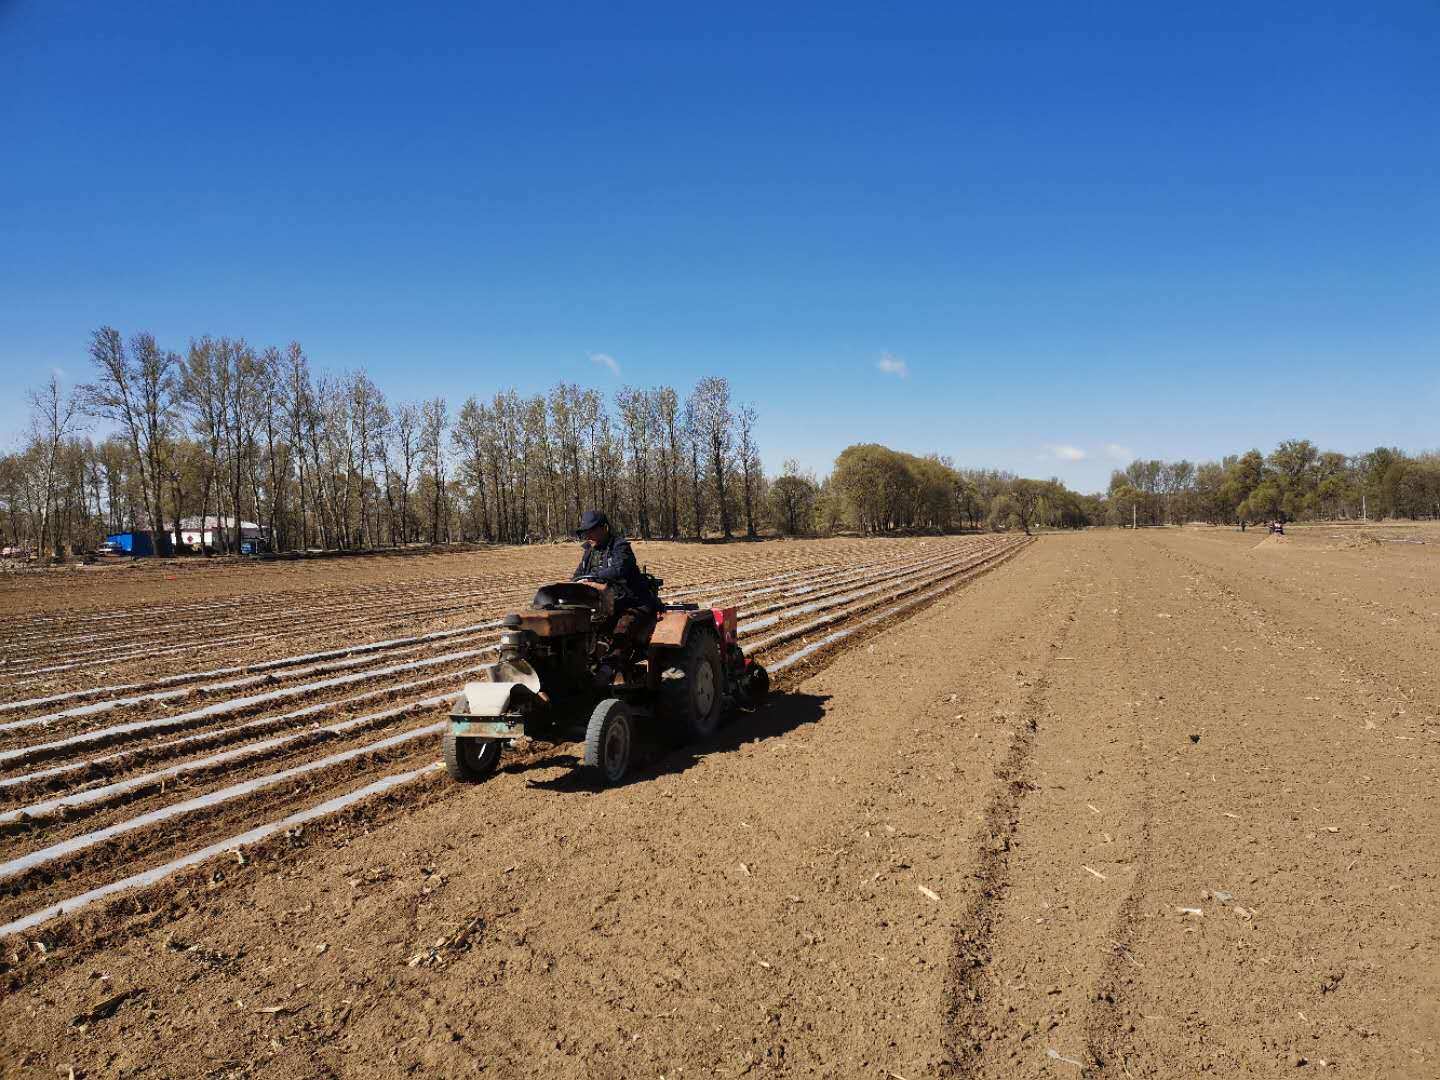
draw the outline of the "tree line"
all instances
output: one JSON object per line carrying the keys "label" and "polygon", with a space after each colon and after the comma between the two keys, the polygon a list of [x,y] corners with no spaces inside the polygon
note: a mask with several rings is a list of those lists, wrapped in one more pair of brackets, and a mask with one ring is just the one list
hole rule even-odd
{"label": "tree line", "polygon": [[622,531],[646,539],[928,531],[1204,521],[1220,524],[1269,519],[1440,517],[1440,456],[1382,447],[1356,456],[1320,450],[1308,440],[1287,440],[1266,456],[1256,449],[1215,462],[1137,460],[1114,472],[1106,494],[1080,495],[1056,480],[1029,480],[1004,471],[962,468],[942,455],[917,456],[872,443],[847,446],[823,481],[787,460],[777,476],[765,475],[755,437],[756,409],[736,402],[726,378],[704,377],[683,397],[672,387],[623,388],[612,396],[567,381],[528,397],[512,389],[467,399],[455,410],[443,396],[409,402],[390,399],[362,370],[335,375],[314,369],[300,344],[256,349],[240,338],[201,337],[177,354],[142,331],[127,339],[108,325],[93,332],[88,346],[91,380],[67,391],[56,376],[30,395],[31,424],[24,445],[0,456],[0,535],[6,546],[57,555],[93,549],[104,536],[133,529],[160,535],[157,550],[184,549],[182,535],[218,522],[215,550],[240,551],[244,521],[260,524],[274,550],[353,549],[460,541],[522,543],[566,538],[585,507],[605,507]]}
{"label": "tree line", "polygon": [[[820,532],[846,527],[870,534],[904,531],[952,532],[957,530],[1022,528],[1027,534],[1035,526],[1077,528],[1102,520],[1103,499],[1074,493],[1057,479],[1034,480],[999,470],[957,468],[951,458],[937,454],[918,456],[875,444],[855,444],[839,453],[831,476],[814,493]],[[784,475],[773,482],[772,490],[781,491],[788,480]]]}
{"label": "tree line", "polygon": [[1356,455],[1321,450],[1308,439],[1283,440],[1268,456],[1256,449],[1210,462],[1138,460],[1112,474],[1106,499],[1105,518],[1113,523],[1158,525],[1198,521],[1220,524],[1274,520],[1440,518],[1440,453],[1409,455],[1397,448],[1381,447]]}
{"label": "tree line", "polygon": [[[756,409],[736,401],[725,377],[704,377],[683,397],[673,387],[625,388],[612,396],[565,381],[544,394],[471,396],[454,409],[443,396],[409,402],[390,399],[362,370],[335,375],[314,369],[300,344],[256,349],[240,338],[206,336],[192,341],[183,353],[165,349],[147,332],[128,338],[108,325],[93,332],[88,347],[91,380],[67,391],[56,376],[30,395],[31,424],[24,445],[0,456],[0,530],[7,545],[48,553],[91,549],[108,534],[137,529],[158,536],[157,548],[183,549],[182,534],[211,519],[221,526],[213,544],[220,551],[239,551],[244,521],[261,525],[275,550],[376,548],[422,542],[476,541],[518,543],[566,537],[585,507],[605,507],[626,532],[647,538],[756,536],[769,522],[769,493],[755,439]],[[107,431],[92,438],[91,424]]]}

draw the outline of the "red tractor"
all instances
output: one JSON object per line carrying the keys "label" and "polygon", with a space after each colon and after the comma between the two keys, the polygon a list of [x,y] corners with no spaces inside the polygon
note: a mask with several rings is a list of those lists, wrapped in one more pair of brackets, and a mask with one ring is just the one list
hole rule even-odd
{"label": "red tractor", "polygon": [[538,591],[529,610],[505,616],[497,661],[487,666],[482,681],[467,683],[452,703],[442,750],[447,771],[454,780],[476,783],[496,771],[505,744],[523,737],[549,741],[584,740],[583,764],[604,784],[618,784],[629,770],[638,722],[652,720],[684,740],[710,737],[727,709],[757,707],[769,691],[766,669],[745,656],[737,641],[735,608],[700,609],[695,605],[664,605],[659,614],[643,657],[622,667],[611,684],[597,685],[597,670],[612,645],[605,631],[614,613],[614,587],[586,581],[549,584]]}

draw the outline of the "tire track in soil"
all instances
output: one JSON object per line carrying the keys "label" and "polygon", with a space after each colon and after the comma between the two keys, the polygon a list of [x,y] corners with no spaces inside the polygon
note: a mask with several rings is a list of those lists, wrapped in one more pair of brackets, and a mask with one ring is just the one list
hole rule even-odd
{"label": "tire track in soil", "polygon": [[994,773],[998,786],[983,812],[971,877],[979,886],[959,917],[952,938],[944,991],[945,1005],[942,1076],[954,1078],[974,1076],[985,1062],[985,1043],[992,1033],[984,1012],[991,985],[988,973],[997,916],[1010,885],[1011,847],[1019,828],[1022,803],[1034,786],[1028,775],[1039,725],[1050,689],[1055,656],[1064,648],[1078,602],[1072,592],[1064,604],[1047,606],[1059,628],[1050,636],[1053,645],[1024,702],[1006,754]]}
{"label": "tire track in soil", "polygon": [[[1109,938],[1113,949],[1104,963],[1083,1024],[1087,1057],[1102,1076],[1117,1066],[1126,1078],[1133,1077],[1129,1067],[1134,1053],[1130,1036],[1134,1027],[1125,1017],[1134,1011],[1128,990],[1133,980],[1131,972],[1142,968],[1135,956],[1137,930],[1142,901],[1149,891],[1154,857],[1153,839],[1154,825],[1152,770],[1150,764],[1151,749],[1134,705],[1130,717],[1139,790],[1136,871],[1110,927]],[[1133,656],[1134,643],[1128,625],[1134,606],[1120,599],[1121,614],[1116,623],[1119,656]]]}
{"label": "tire track in soil", "polygon": [[[1395,1067],[1404,1054],[1424,1055],[1426,948],[1436,938],[1404,923],[1413,909],[1434,908],[1417,882],[1431,876],[1433,843],[1424,825],[1433,797],[1423,783],[1434,767],[1415,708],[1434,684],[1405,654],[1425,649],[1423,634],[1394,637],[1366,612],[1348,620],[1336,601],[1296,595],[1238,548],[1227,556],[1181,533],[1158,533],[1137,542],[1127,577],[1125,664],[1136,698],[1164,690],[1133,715],[1140,756],[1145,857],[1115,920],[1114,935],[1125,951],[1111,955],[1086,1013],[1087,1045],[1097,1076],[1164,1077],[1226,1071],[1239,1075],[1278,1074],[1317,1060],[1369,1075],[1418,1076],[1419,1057]],[[1203,898],[1205,908],[1181,929],[1175,917]],[[1235,891],[1234,904],[1210,891],[1218,884]]]}
{"label": "tire track in soil", "polygon": [[[1437,642],[1433,630],[1427,642],[1418,632],[1412,637],[1391,637],[1379,655],[1356,645],[1353,636],[1336,634],[1339,620],[1316,615],[1316,603],[1248,565],[1250,598],[1245,599],[1235,590],[1236,577],[1226,577],[1222,565],[1158,544],[1157,549],[1173,564],[1204,583],[1232,607],[1232,612],[1295,656],[1307,656],[1313,664],[1325,657],[1343,657],[1346,676],[1367,687],[1366,693],[1395,708],[1417,711],[1421,706],[1433,716],[1440,713],[1440,699],[1426,682],[1429,670],[1425,660]],[[1376,612],[1362,606],[1345,610],[1345,623],[1368,622],[1378,637],[1395,618],[1391,608]],[[1426,735],[1429,745],[1440,744],[1440,725],[1413,725],[1412,736]],[[1257,583],[1268,592],[1269,606],[1263,610],[1254,606]],[[1317,639],[1326,641],[1324,647],[1316,644]]]}

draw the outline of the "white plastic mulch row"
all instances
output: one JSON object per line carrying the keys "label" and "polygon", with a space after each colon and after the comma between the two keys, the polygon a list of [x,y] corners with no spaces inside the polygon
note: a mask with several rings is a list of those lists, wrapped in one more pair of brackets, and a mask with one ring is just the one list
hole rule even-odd
{"label": "white plastic mulch row", "polygon": [[[151,720],[137,720],[49,742],[0,751],[0,765],[51,755],[56,752],[140,732],[150,732],[211,719],[274,701],[374,678],[479,654],[473,651],[391,665],[338,678],[330,678],[245,697],[231,698],[174,716]],[[67,717],[86,716],[145,701],[162,701],[200,691],[207,693],[246,687],[268,680],[268,675],[249,675],[245,678],[198,688],[154,692],[126,698],[113,698],[0,725],[0,730],[46,725]],[[361,652],[417,641],[430,641],[462,635],[473,635],[499,624],[493,621],[448,631],[441,631],[411,639],[394,639],[355,649]],[[878,586],[829,600],[817,600],[761,620],[759,625],[768,626],[784,619],[855,599],[876,590]],[[340,670],[364,662],[364,656],[291,670],[291,677],[322,671]],[[909,572],[905,570],[892,570],[870,580],[882,580]],[[748,634],[758,627],[748,622],[742,626],[742,634]]]}
{"label": "white plastic mulch row", "polygon": [[[405,645],[439,640],[497,627],[501,620],[491,619],[462,627],[423,634],[377,641],[316,652],[309,652],[270,660],[161,677],[144,681],[90,688],[0,703],[0,714],[71,700],[77,700],[132,691],[148,691],[188,684],[222,676],[272,671],[314,661],[388,650]],[[814,569],[809,568],[745,582],[732,583],[729,587],[738,588],[757,583],[781,581],[814,573]],[[706,584],[670,594],[677,598],[712,589],[713,585]],[[194,646],[176,645],[154,650],[154,655],[180,651]],[[247,638],[228,638],[215,642],[199,643],[206,646],[251,639]],[[135,704],[137,699],[125,698],[119,704]],[[56,718],[53,716],[31,718],[41,722]],[[53,670],[71,666],[58,664]]]}
{"label": "white plastic mulch row", "polygon": [[[68,738],[0,752],[0,764],[53,755],[58,750],[111,740],[126,735],[177,726],[252,708],[256,705],[301,695],[370,677],[379,678],[395,672],[457,659],[467,654],[457,653],[435,658],[374,669],[349,678],[321,680],[263,694],[231,699],[175,716],[134,722],[82,733]],[[11,723],[0,728],[28,726],[68,716],[90,714],[140,700],[163,700],[178,692],[172,691],[80,707],[58,713]],[[773,625],[776,621],[854,599],[876,590],[872,588],[843,595],[831,601],[812,602],[762,620],[761,626]],[[472,627],[383,643],[375,643],[371,648],[414,640],[432,640],[478,629]],[[264,677],[252,677],[202,688],[208,691],[236,688],[264,681]],[[294,670],[291,675],[299,675],[351,665],[358,661],[346,660],[334,664]],[[40,774],[33,773],[1,782],[6,785],[37,779]],[[906,570],[892,571],[870,579],[881,580],[905,574]],[[80,766],[64,766],[44,772],[56,773]],[[745,624],[741,633],[749,633],[753,626]],[[488,628],[496,624],[478,624],[478,628]]]}
{"label": "white plastic mulch row", "polygon": [[[144,606],[117,608],[92,613],[52,612],[33,615],[27,620],[26,628],[10,641],[24,641],[27,637],[55,641],[53,624],[75,627],[123,622],[129,626],[142,625],[148,619],[160,628],[174,627],[178,616],[197,615],[212,625],[232,614],[239,614],[254,607],[255,594],[242,594],[190,603],[154,602]],[[494,592],[498,583],[491,577],[481,575],[461,578],[434,578],[379,585],[348,587],[341,598],[318,604],[308,590],[295,589],[266,593],[273,611],[284,613],[303,611],[344,611],[386,607],[395,596],[404,600],[427,595],[441,598],[452,595],[469,584],[474,595]],[[519,587],[507,582],[497,587],[513,589]],[[77,640],[85,635],[72,635]]]}
{"label": "white plastic mulch row", "polygon": [[807,611],[824,610],[863,596],[870,596],[864,603],[847,606],[808,622],[792,626],[746,645],[751,651],[760,652],[824,626],[847,619],[858,613],[894,598],[906,595],[944,578],[961,574],[1000,557],[1012,548],[1008,546],[987,555],[952,561],[927,574],[913,575],[919,579],[902,588],[886,590],[885,586],[860,591],[824,604],[807,605]]}
{"label": "white plastic mulch row", "polygon": [[278,833],[342,810],[363,800],[436,771],[444,766],[436,762],[414,770],[382,778],[355,790],[214,844],[209,845],[165,864],[101,886],[69,899],[57,903],[0,926],[0,937],[23,932],[63,914],[74,913],[109,895],[155,883],[177,871],[243,846],[256,843]]}
{"label": "white plastic mulch row", "polygon": [[[223,788],[45,848],[0,865],[0,880],[130,831],[245,795],[298,776],[443,730],[444,722],[409,730],[371,744]],[[411,781],[438,768],[438,763],[384,779],[286,818],[206,848],[158,868],[110,884],[32,914],[0,928],[0,935],[19,932],[64,912],[71,912],[112,893],[156,881],[169,873],[266,836],[304,820],[309,820],[401,783]],[[1015,545],[1010,545],[985,557],[965,559],[950,558],[919,582],[863,604],[830,615],[816,622],[827,622],[850,617],[856,611],[924,587],[931,582],[951,577],[944,585],[921,594],[803,648],[771,665],[771,671],[782,671],[799,660],[870,625],[893,616],[946,591],[958,584],[963,571],[1000,557]],[[311,734],[307,731],[189,762],[97,791],[96,800],[116,796],[121,790],[153,783],[164,775],[168,775],[264,753],[275,745]],[[787,617],[872,595],[885,587],[881,585],[837,597],[830,603],[806,604],[761,622],[766,626]],[[334,726],[345,730],[429,704],[440,704],[451,696],[447,693]],[[380,674],[367,672],[276,692],[271,694],[295,694]],[[883,575],[878,580],[914,577],[925,572],[909,570]],[[432,659],[427,663],[444,662],[489,650],[475,650]],[[784,638],[792,637],[814,624],[785,631]],[[182,719],[178,717],[140,723],[163,725]],[[52,800],[46,809],[54,809],[67,800]],[[400,665],[401,670],[422,665],[428,661],[418,661],[413,664]],[[759,644],[771,643],[783,635],[773,635]],[[238,702],[223,702],[211,707],[234,705]],[[944,556],[924,562],[942,562]],[[48,804],[37,804],[33,812]],[[256,695],[258,699],[273,695]]]}
{"label": "white plastic mulch row", "polygon": [[[869,617],[851,626],[844,628],[816,641],[809,643],[800,649],[771,664],[766,669],[772,673],[782,671],[810,655],[842,640],[858,631],[899,614],[911,608],[943,594],[962,582],[963,578],[957,575],[953,580]],[[977,566],[994,560],[1022,545],[1022,542],[1008,546],[989,558],[980,561]]]}
{"label": "white plastic mulch row", "polygon": [[[20,670],[8,666],[3,673],[19,686],[61,672],[78,673],[79,669],[123,664],[156,662],[181,654],[187,657],[218,648],[238,650],[255,644],[314,634],[317,626],[316,612],[299,612],[268,613],[268,618],[279,622],[263,631],[202,640],[185,640],[177,644],[101,648],[66,651],[71,660]],[[417,617],[435,618],[467,609],[475,605],[457,604],[419,608],[386,608],[379,612],[344,620],[326,619],[323,624],[324,633],[333,634],[355,629],[414,622]],[[20,663],[12,659],[10,665]]]}
{"label": "white plastic mulch row", "polygon": [[140,732],[159,731],[179,726],[192,725],[273,702],[310,694],[320,690],[337,688],[398,673],[467,659],[493,651],[493,645],[478,649],[464,650],[318,681],[239,698],[229,699],[173,716],[136,721],[83,732],[66,738],[0,752],[0,765],[54,755],[59,751],[78,749],[90,744],[107,742]]}
{"label": "white plastic mulch row", "polygon": [[795,617],[840,604],[883,588],[886,582],[922,575],[939,566],[951,565],[970,556],[949,553],[941,556],[902,566],[880,574],[873,574],[839,583],[845,586],[862,585],[861,589],[838,593],[826,592],[815,600],[795,606],[788,600],[747,611],[740,636],[745,636]]}
{"label": "white plastic mulch row", "polygon": [[[128,792],[165,782],[186,773],[263,756],[282,746],[303,745],[329,739],[443,702],[454,696],[454,691],[450,690],[443,694],[409,701],[387,709],[328,725],[307,728],[183,762],[100,786],[49,799],[0,813],[0,823],[15,821],[25,817],[33,818],[86,805],[108,802]],[[432,684],[442,680],[455,680],[481,670],[476,667],[419,681]],[[325,703],[288,715],[293,716],[329,707],[334,703]],[[276,718],[265,718],[255,724],[273,724]],[[395,688],[387,688],[383,693],[390,693]]]}
{"label": "white plastic mulch row", "polygon": [[902,561],[888,560],[882,563],[853,567],[842,572],[818,578],[809,579],[799,586],[787,585],[750,592],[743,597],[740,605],[742,614],[751,619],[784,608],[795,600],[815,593],[830,594],[836,589],[859,583],[863,584],[877,581],[913,570],[956,555],[954,549],[940,554],[932,554]]}
{"label": "white plastic mulch row", "polygon": [[[78,794],[60,796],[0,814],[0,822],[15,820],[22,816],[40,816],[60,809],[101,802],[189,771],[255,756],[302,738],[314,738],[315,731],[335,733],[352,729],[360,723],[351,721],[331,728],[315,729],[266,741],[223,753],[181,763],[112,784],[86,790]],[[280,726],[284,721],[333,708],[337,702],[325,702],[276,717],[267,717],[227,730],[235,738],[242,738],[247,728]],[[87,768],[87,761],[50,768],[0,781],[0,788]],[[202,740],[215,741],[216,732],[206,732],[165,745],[173,745]],[[408,683],[359,696],[363,698],[386,694],[418,684]],[[464,672],[432,677],[419,683],[431,683],[439,679],[450,678],[476,670],[472,668]],[[386,716],[394,715],[416,706],[412,703],[379,715]],[[794,592],[807,593],[821,586],[810,584]],[[127,751],[96,760],[106,761],[137,751]],[[796,609],[797,614],[810,610],[813,604]],[[143,752],[152,752],[157,747],[144,747]]]}
{"label": "white plastic mulch row", "polygon": [[[49,813],[67,806],[76,806],[112,799],[126,792],[158,783],[182,773],[262,755],[277,747],[315,736],[313,731],[292,734],[189,761],[69,796],[54,798],[0,815],[0,822]],[[284,770],[212,794],[165,807],[123,822],[32,853],[0,867],[0,880],[45,861],[64,856],[112,837],[208,805],[223,798],[236,798],[295,775],[295,770]],[[366,724],[445,701],[449,695],[443,694],[321,729],[329,735],[344,733]],[[324,767],[389,744],[384,740],[370,747],[347,752],[298,767],[303,773]],[[924,580],[932,581],[946,573],[959,560],[952,560]],[[840,596],[841,601],[872,593],[875,588]],[[797,614],[815,609],[814,603],[794,609]],[[922,588],[925,581],[910,588]],[[844,617],[846,612],[830,618]],[[774,620],[763,620],[769,626]]]}
{"label": "white plastic mulch row", "polygon": [[[33,631],[28,638],[18,635],[3,646],[8,652],[31,652],[36,644],[44,644],[51,653],[63,650],[74,657],[146,655],[169,650],[140,644],[147,632],[159,635],[161,645],[172,639],[185,637],[196,630],[230,632],[230,640],[247,640],[237,631],[253,628],[253,617],[238,618],[240,613],[256,606],[252,596],[228,609],[201,608],[205,619],[188,622],[172,617],[153,625],[139,621],[127,622],[125,640],[120,641],[90,633],[58,635],[52,631]],[[464,606],[464,600],[497,595],[494,586],[462,592],[452,588],[442,592],[406,591],[383,603],[315,602],[281,605],[272,601],[266,604],[267,620],[284,631],[305,632],[310,627],[294,628],[300,617],[313,621],[323,616],[325,628],[337,628],[382,616],[424,613],[444,606]],[[13,657],[0,661],[7,670],[27,660]],[[194,643],[181,642],[176,648],[191,647]],[[162,609],[161,615],[170,615],[169,609]],[[233,621],[244,625],[230,626]]]}
{"label": "white plastic mulch row", "polygon": [[[358,645],[307,653],[244,665],[236,665],[199,672],[184,673],[139,683],[113,685],[0,704],[0,712],[4,712],[112,693],[155,690],[160,692],[115,699],[94,704],[116,707],[152,700],[166,700],[166,693],[158,688],[178,685],[226,675],[263,673],[316,661],[366,654],[474,634],[500,625],[499,620],[487,620],[476,624],[418,635],[383,640]],[[188,693],[230,688],[230,683],[213,687],[195,688],[181,692],[168,692],[168,698]],[[79,713],[72,710],[26,719],[41,722]],[[104,711],[87,705],[89,711]]]}
{"label": "white plastic mulch row", "polygon": [[[306,774],[347,762],[359,757],[389,749],[442,730],[447,722],[441,721],[405,731],[368,744],[215,790],[184,801],[169,804],[133,818],[41,848],[0,864],[0,882],[45,863],[69,856],[128,832],[160,823],[176,817],[240,798]],[[454,695],[443,694],[425,700],[422,705],[433,706],[447,701]]]}
{"label": "white plastic mulch row", "polygon": [[[141,755],[151,756],[175,752],[183,753],[187,747],[202,748],[206,746],[242,740],[249,736],[289,726],[319,714],[359,705],[442,682],[453,684],[456,679],[480,671],[477,666],[393,684],[357,695],[319,702],[279,714],[268,715],[236,725],[218,729],[212,729],[166,741],[122,749],[106,755],[50,767],[0,780],[0,789],[50,779],[67,773],[84,771],[95,765],[108,765]],[[33,812],[33,808],[26,806],[25,811]]]}

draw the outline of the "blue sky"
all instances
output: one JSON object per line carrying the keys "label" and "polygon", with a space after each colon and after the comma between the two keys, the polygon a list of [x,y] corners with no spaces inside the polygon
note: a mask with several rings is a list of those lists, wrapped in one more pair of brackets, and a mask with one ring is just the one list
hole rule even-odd
{"label": "blue sky", "polygon": [[1440,442],[1440,6],[1430,0],[1254,4],[1046,3],[907,5],[535,5],[0,2],[0,440],[11,442],[25,425],[24,390],[56,369],[81,380],[87,332],[102,323],[152,331],[173,349],[202,333],[241,335],[259,345],[300,340],[317,365],[364,369],[394,397],[539,390],[565,378],[609,389],[722,374],[760,410],[762,450],[771,468],[789,455],[822,472],[843,445],[866,440],[1098,488],[1127,454],[1201,458],[1298,435],[1350,452],[1384,442],[1422,450]]}

